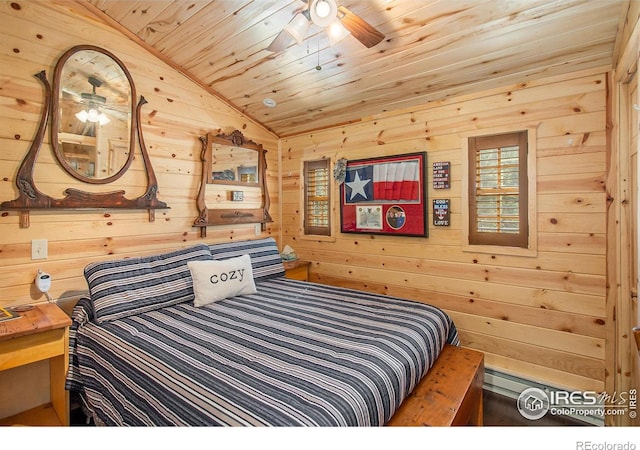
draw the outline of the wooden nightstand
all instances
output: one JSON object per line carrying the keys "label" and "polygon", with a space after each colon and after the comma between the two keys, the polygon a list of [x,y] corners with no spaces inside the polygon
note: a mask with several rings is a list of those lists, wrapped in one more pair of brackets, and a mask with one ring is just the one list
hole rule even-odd
{"label": "wooden nightstand", "polygon": [[[0,420],[0,425],[42,425],[46,426],[69,425],[69,395],[65,388],[65,382],[68,368],[69,358],[68,348],[70,317],[66,314],[54,303],[36,304],[32,310],[20,313],[21,317],[6,321],[0,322],[0,370],[6,370],[43,360],[49,359],[50,385],[50,402]],[[1,389],[10,389],[4,385]]]}
{"label": "wooden nightstand", "polygon": [[285,276],[290,279],[293,279],[303,281],[308,281],[310,261],[294,260],[292,261],[282,261],[285,269]]}

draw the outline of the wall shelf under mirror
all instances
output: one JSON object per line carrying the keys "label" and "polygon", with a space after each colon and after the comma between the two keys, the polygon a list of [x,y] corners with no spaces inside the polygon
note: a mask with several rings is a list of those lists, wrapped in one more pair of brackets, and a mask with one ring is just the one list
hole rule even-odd
{"label": "wall shelf under mirror", "polygon": [[[268,210],[270,203],[266,180],[266,151],[262,145],[246,139],[240,131],[235,130],[229,134],[216,134],[210,133],[200,138],[202,145],[201,159],[202,163],[202,173],[200,187],[196,201],[199,214],[192,226],[200,228],[201,237],[206,237],[207,226],[218,225],[261,223],[263,231],[266,223],[273,222]],[[209,207],[212,203],[216,207]]]}

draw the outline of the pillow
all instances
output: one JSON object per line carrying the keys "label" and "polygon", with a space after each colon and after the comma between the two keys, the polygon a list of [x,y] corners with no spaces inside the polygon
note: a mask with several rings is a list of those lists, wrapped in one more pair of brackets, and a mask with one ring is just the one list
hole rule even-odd
{"label": "pillow", "polygon": [[184,302],[194,300],[193,284],[187,262],[198,260],[213,260],[208,247],[205,243],[166,253],[142,257],[97,262],[87,265],[83,271],[88,284],[96,321],[101,323]]}
{"label": "pillow", "polygon": [[199,307],[228,298],[246,294],[253,294],[257,293],[253,275],[250,255],[241,256],[220,261],[192,261],[187,263],[193,280],[194,300],[194,306]]}
{"label": "pillow", "polygon": [[215,260],[222,260],[247,254],[250,255],[254,279],[256,282],[285,275],[285,271],[275,238],[270,237],[261,239],[220,243],[208,245]]}

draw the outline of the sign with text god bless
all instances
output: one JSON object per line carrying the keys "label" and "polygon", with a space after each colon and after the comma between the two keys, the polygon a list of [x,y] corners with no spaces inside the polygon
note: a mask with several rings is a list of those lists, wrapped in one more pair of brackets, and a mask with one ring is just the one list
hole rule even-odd
{"label": "sign with text god bless", "polygon": [[450,209],[449,207],[450,203],[450,199],[433,199],[433,226],[450,226]]}

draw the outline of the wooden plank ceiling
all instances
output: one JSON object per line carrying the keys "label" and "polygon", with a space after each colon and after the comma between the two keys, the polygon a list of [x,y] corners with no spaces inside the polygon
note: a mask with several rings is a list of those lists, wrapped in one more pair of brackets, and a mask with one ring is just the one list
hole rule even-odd
{"label": "wooden plank ceiling", "polygon": [[[87,7],[105,20],[125,29],[144,45],[252,118],[282,137],[352,122],[389,111],[407,108],[481,90],[594,67],[611,67],[617,48],[616,35],[626,12],[628,0],[404,0],[337,1],[385,34],[385,39],[372,48],[366,48],[351,35],[331,48],[324,29],[312,25],[303,44],[292,42],[284,52],[272,53],[265,50],[283,28],[306,4],[299,0],[151,0],[145,1],[89,0]],[[271,109],[262,103],[265,98],[276,100],[277,106]]]}

